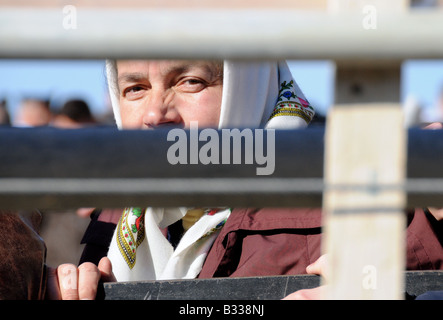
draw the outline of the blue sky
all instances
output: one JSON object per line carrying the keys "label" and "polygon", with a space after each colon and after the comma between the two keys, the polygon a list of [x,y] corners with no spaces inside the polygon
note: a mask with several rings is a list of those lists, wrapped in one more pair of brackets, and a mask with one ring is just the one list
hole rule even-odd
{"label": "blue sky", "polygon": [[57,60],[0,60],[0,99],[7,99],[9,111],[13,116],[15,108],[22,98],[26,97],[49,98],[53,107],[57,108],[65,101],[72,98],[82,98],[89,104],[92,111],[97,114],[102,113],[106,111],[105,107],[107,103],[107,91],[105,80],[104,61],[95,61],[75,60],[71,61]]}
{"label": "blue sky", "polygon": [[418,61],[409,61],[403,64],[402,99],[405,99],[408,94],[415,96],[424,108],[430,109],[436,107],[438,98],[443,92],[443,60],[420,60]]}
{"label": "blue sky", "polygon": [[[13,116],[15,108],[23,97],[34,97],[49,98],[55,108],[60,105],[66,100],[72,98],[82,98],[88,103],[95,114],[101,114],[107,111],[108,104],[103,61],[75,60],[71,61],[59,60],[0,60],[0,99],[6,99],[11,113]],[[333,103],[334,95],[333,83],[334,79],[334,65],[328,61],[288,61],[289,65],[296,80],[308,99],[315,106],[319,113],[325,113],[328,107]],[[443,86],[443,59],[434,61],[409,61],[403,64],[402,95],[400,99],[404,100],[408,94],[413,94],[425,107],[430,108],[436,104],[437,97]]]}

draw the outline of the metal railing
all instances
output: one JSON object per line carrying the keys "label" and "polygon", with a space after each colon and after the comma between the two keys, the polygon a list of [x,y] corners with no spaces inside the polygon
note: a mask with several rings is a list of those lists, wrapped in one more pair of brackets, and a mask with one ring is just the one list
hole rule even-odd
{"label": "metal railing", "polygon": [[[86,129],[70,130],[29,128],[25,129],[0,129],[0,150],[8,150],[0,153],[0,203],[3,208],[18,209],[44,208],[48,209],[75,208],[85,206],[105,207],[144,206],[194,206],[198,205],[275,207],[321,207],[323,191],[327,188],[355,188],[368,186],[349,185],[327,186],[323,181],[324,128],[310,128],[302,130],[277,130],[275,136],[275,170],[271,176],[256,176],[256,164],[169,164],[167,157],[168,148],[174,143],[167,141],[167,131],[118,131],[114,129]],[[408,155],[407,180],[405,185],[372,185],[373,190],[400,189],[406,191],[408,207],[443,206],[443,168],[439,160],[443,158],[443,132],[439,130],[410,129],[408,137]],[[212,182],[208,185],[200,183],[207,178]],[[219,154],[223,152],[221,143]]]}
{"label": "metal railing", "polygon": [[[255,176],[256,165],[172,165],[166,160],[167,146],[166,132],[117,131],[104,129],[75,131],[32,129],[0,129],[0,205],[4,208],[60,208],[88,206],[106,207],[139,206],[188,206],[199,205],[320,207],[325,190],[332,188],[370,188],[374,191],[389,188],[406,192],[408,207],[442,206],[443,170],[439,162],[443,155],[443,139],[441,131],[410,130],[408,136],[407,179],[404,185],[325,185],[323,181],[324,130],[316,129],[276,132],[275,173],[268,177]],[[106,10],[82,9],[77,12],[77,26],[74,31],[63,26],[63,12],[59,9],[1,9],[0,14],[0,58],[149,58],[292,59],[330,59],[367,65],[418,58],[429,59],[443,58],[443,20],[441,11],[379,13],[376,31],[363,28],[361,12],[335,15],[291,10]],[[176,293],[182,288],[204,283],[231,288],[234,280],[241,287],[248,279],[212,279],[169,282],[106,284],[103,289],[107,298],[178,298],[164,294],[166,286],[173,285]],[[416,290],[406,287],[413,294],[442,287],[441,272],[425,273],[405,273],[406,279],[420,279],[412,285],[433,284]],[[297,285],[288,288],[288,283],[309,279],[305,286],[317,285],[318,278],[307,276],[255,278],[255,281],[283,281],[285,288],[300,289]],[[128,296],[122,288],[135,285],[140,295]],[[210,188],[200,183],[202,179],[211,179]],[[290,291],[280,292],[267,298],[279,298]],[[244,299],[260,297],[237,296]],[[205,291],[205,297],[215,297]],[[217,296],[222,299],[235,296]]]}
{"label": "metal railing", "polygon": [[327,12],[261,9],[207,9],[203,10],[165,9],[132,9],[78,8],[75,14],[77,28],[71,29],[63,25],[65,15],[61,9],[25,9],[3,8],[0,12],[0,58],[128,58],[174,58],[264,59],[320,59],[368,61],[415,59],[434,59],[443,57],[443,45],[441,39],[443,28],[442,12],[438,10],[423,10],[399,12],[378,12],[376,29],[367,29],[363,24],[365,16],[362,12],[331,14]]}

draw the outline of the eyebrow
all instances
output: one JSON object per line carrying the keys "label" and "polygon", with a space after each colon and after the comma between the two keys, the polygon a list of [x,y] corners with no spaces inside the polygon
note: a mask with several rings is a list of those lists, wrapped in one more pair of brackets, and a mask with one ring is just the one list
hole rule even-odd
{"label": "eyebrow", "polygon": [[119,84],[123,82],[137,82],[148,79],[147,78],[147,75],[143,73],[133,72],[135,73],[123,73],[122,75],[118,76],[117,83]]}
{"label": "eyebrow", "polygon": [[[213,68],[211,68],[211,63],[202,63],[196,62],[198,63],[189,63],[179,64],[171,66],[162,72],[165,75],[172,75],[170,74],[176,75],[185,73],[195,67],[200,67],[204,68],[207,72],[211,73],[211,76],[218,76],[214,72]],[[117,81],[118,85],[122,83],[130,83],[144,81],[149,79],[148,75],[144,73],[140,72],[133,72],[129,73],[124,73],[117,77]]]}

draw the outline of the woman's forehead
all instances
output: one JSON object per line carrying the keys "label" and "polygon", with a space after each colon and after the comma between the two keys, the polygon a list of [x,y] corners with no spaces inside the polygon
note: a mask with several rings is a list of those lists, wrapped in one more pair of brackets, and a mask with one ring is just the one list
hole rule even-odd
{"label": "woman's forehead", "polygon": [[119,60],[117,63],[117,71],[119,76],[126,73],[145,73],[147,74],[155,72],[161,74],[167,74],[173,72],[185,72],[193,70],[201,70],[215,74],[220,74],[223,70],[223,61],[197,60]]}

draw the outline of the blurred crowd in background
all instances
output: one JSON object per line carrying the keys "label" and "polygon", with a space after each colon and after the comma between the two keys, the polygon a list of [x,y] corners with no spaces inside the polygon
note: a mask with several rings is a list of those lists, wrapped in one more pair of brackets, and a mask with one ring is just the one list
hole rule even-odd
{"label": "blurred crowd in background", "polygon": [[87,103],[81,99],[74,99],[66,101],[65,103],[54,111],[49,102],[51,101],[37,98],[24,98],[18,107],[17,114],[13,119],[8,110],[6,100],[0,100],[0,126],[23,127],[35,127],[50,126],[58,128],[74,129],[89,126],[114,126],[112,113],[99,118],[93,115]]}

